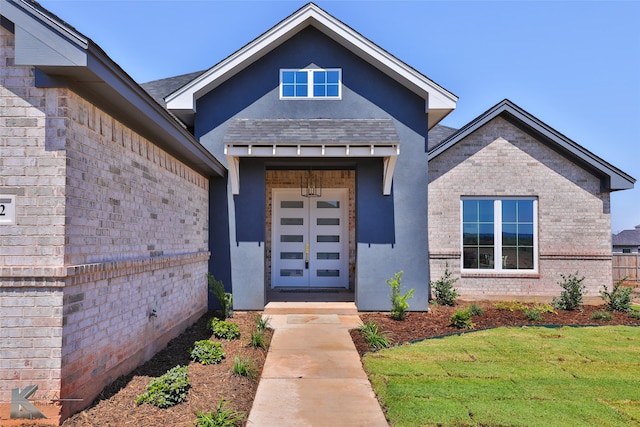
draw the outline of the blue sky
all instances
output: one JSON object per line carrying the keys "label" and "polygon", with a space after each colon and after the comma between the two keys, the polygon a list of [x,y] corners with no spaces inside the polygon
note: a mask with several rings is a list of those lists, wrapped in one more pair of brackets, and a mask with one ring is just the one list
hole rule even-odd
{"label": "blue sky", "polygon": [[[579,144],[635,178],[640,180],[640,2],[636,1],[364,1],[317,1],[318,5],[378,45],[460,97],[457,109],[441,123],[453,127],[462,126],[506,97]],[[40,0],[41,4],[97,43],[106,53],[139,83],[209,68],[261,34],[305,4],[305,1],[156,1],[111,0],[107,1]],[[640,224],[640,182],[635,189],[611,194],[612,231],[617,232]]]}

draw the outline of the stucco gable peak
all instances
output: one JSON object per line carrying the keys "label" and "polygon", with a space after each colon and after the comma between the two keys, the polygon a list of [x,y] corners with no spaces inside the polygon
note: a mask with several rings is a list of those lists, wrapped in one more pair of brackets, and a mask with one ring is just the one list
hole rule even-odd
{"label": "stucco gable peak", "polygon": [[195,101],[276,48],[306,28],[313,27],[417,94],[426,100],[425,112],[429,111],[429,127],[433,127],[448,114],[455,109],[457,97],[427,77],[378,46],[344,23],[331,15],[313,3],[308,3],[254,40],[207,71],[197,78],[165,97],[167,107],[188,124],[195,113]]}
{"label": "stucco gable peak", "polygon": [[431,161],[497,117],[501,117],[550,146],[578,165],[595,173],[603,179],[603,191],[614,191],[634,188],[635,179],[578,144],[532,115],[508,99],[504,99],[445,139],[430,150],[428,154],[428,160]]}

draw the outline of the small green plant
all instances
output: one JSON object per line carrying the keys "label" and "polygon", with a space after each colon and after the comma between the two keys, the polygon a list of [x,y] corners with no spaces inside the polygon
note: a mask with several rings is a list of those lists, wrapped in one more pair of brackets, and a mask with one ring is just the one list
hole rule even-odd
{"label": "small green plant", "polygon": [[235,375],[242,376],[252,379],[256,379],[256,369],[249,357],[245,357],[241,358],[239,356],[235,356],[233,365],[232,370]]}
{"label": "small green plant", "polygon": [[399,271],[393,276],[395,277],[385,280],[391,291],[391,315],[394,320],[404,320],[409,304],[406,299],[413,298],[414,290],[413,288],[406,292],[404,295],[400,294],[401,282],[403,271]]}
{"label": "small green plant", "polygon": [[613,319],[613,316],[610,312],[602,310],[598,310],[593,312],[590,316],[591,320],[598,320],[609,321]]}
{"label": "small green plant", "polygon": [[516,300],[513,301],[503,301],[494,303],[494,307],[499,310],[508,310],[512,312],[517,310],[523,312],[527,320],[532,321],[538,321],[542,320],[542,314],[547,313],[556,313],[553,305],[546,303],[534,303],[532,306]]}
{"label": "small green plant", "polygon": [[603,286],[604,290],[600,291],[600,294],[605,303],[607,310],[612,311],[625,312],[629,312],[631,308],[632,293],[636,286],[623,286],[624,281],[628,278],[626,277],[614,283],[613,288],[609,293],[606,285]]}
{"label": "small green plant", "polygon": [[391,346],[392,342],[386,333],[380,331],[378,325],[371,321],[367,321],[361,325],[358,329],[365,339],[369,346],[373,348],[378,349],[386,348]]}
{"label": "small green plant", "polygon": [[188,389],[190,385],[188,374],[188,367],[178,365],[159,377],[152,379],[147,386],[147,391],[137,397],[135,401],[137,405],[148,403],[160,408],[167,408],[173,406],[186,400]]}
{"label": "small green plant", "polygon": [[470,316],[479,316],[483,314],[484,312],[483,308],[478,305],[479,304],[472,303],[472,304],[468,306],[467,310],[469,311]]}
{"label": "small green plant", "polygon": [[261,332],[265,331],[270,325],[271,317],[258,314],[255,317],[256,327],[256,331]]}
{"label": "small green plant", "polygon": [[526,319],[530,321],[541,321],[542,319],[542,313],[539,309],[535,308],[530,308],[528,307],[523,310]]}
{"label": "small green plant", "polygon": [[238,339],[240,336],[240,329],[238,325],[234,323],[226,321],[220,320],[214,317],[208,322],[208,327],[216,338],[230,340]]}
{"label": "small green plant", "polygon": [[548,303],[534,303],[533,308],[534,309],[540,311],[541,314],[548,313],[556,313],[555,309],[553,305]]}
{"label": "small green plant", "polygon": [[252,331],[251,334],[250,344],[252,347],[259,348],[266,348],[266,344],[264,334],[264,332],[260,331]]}
{"label": "small green plant", "polygon": [[245,419],[245,414],[241,412],[226,408],[227,402],[221,399],[218,404],[215,410],[207,413],[200,411],[197,412],[196,427],[232,427],[240,424]]}
{"label": "small green plant", "polygon": [[439,279],[430,283],[431,288],[433,289],[435,300],[438,305],[451,306],[455,306],[458,295],[457,290],[453,287],[454,283],[459,279],[453,278],[451,273],[448,269],[448,264],[447,262],[443,276]]}
{"label": "small green plant", "polygon": [[468,309],[457,309],[453,314],[450,319],[451,325],[459,329],[473,329],[475,326],[471,320],[471,316]]}
{"label": "small green plant", "polygon": [[214,364],[218,364],[226,357],[221,343],[208,340],[195,341],[194,346],[190,351],[191,359],[204,365]]}
{"label": "small green plant", "polygon": [[221,307],[221,315],[222,321],[233,316],[233,298],[232,294],[225,291],[224,285],[221,280],[216,280],[213,274],[207,273],[208,285],[208,290],[218,301]]}
{"label": "small green plant", "polygon": [[514,301],[502,301],[494,303],[494,308],[498,309],[499,310],[508,310],[512,312],[517,310],[522,311],[523,311],[529,307],[525,304],[516,300],[512,300]]}
{"label": "small green plant", "polygon": [[640,310],[639,310],[632,308],[628,313],[628,315],[632,318],[639,320],[640,320]]}
{"label": "small green plant", "polygon": [[583,295],[585,292],[586,287],[583,283],[585,277],[578,278],[578,271],[574,274],[570,274],[567,276],[561,274],[562,281],[558,282],[558,285],[564,288],[559,297],[554,297],[553,301],[555,308],[569,311],[574,310],[579,308],[583,301]]}

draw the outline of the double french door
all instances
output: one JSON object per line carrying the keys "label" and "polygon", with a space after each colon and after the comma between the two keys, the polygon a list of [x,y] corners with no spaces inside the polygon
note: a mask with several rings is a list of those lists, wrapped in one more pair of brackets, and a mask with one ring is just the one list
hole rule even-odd
{"label": "double french door", "polygon": [[272,249],[271,253],[272,267],[272,287],[294,287],[298,288],[313,287],[348,287],[348,189],[323,189],[321,197],[302,197],[299,189],[273,189],[272,235]]}

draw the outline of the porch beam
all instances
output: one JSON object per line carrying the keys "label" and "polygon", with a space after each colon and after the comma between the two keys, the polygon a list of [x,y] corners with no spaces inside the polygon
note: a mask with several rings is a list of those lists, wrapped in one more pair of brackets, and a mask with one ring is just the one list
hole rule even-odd
{"label": "porch beam", "polygon": [[226,144],[224,150],[228,165],[228,172],[233,195],[238,195],[240,190],[239,185],[240,179],[239,175],[240,171],[239,165],[241,157],[257,157],[284,158],[303,157],[308,158],[317,157],[346,158],[369,157],[383,157],[383,195],[390,195],[395,167],[399,153],[399,144],[389,144],[379,145],[375,144],[339,145],[319,144],[315,145],[309,144],[284,144],[280,145],[276,144],[261,145],[249,144],[236,145],[232,144]]}

